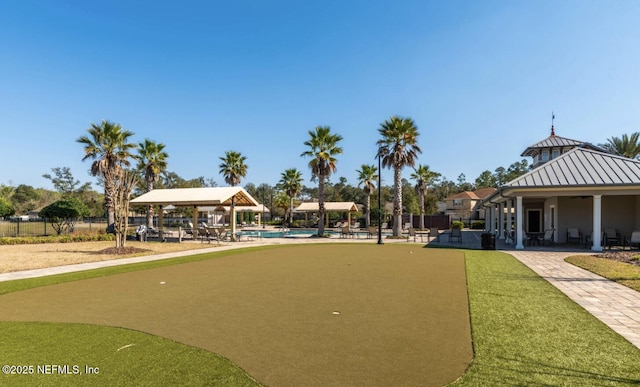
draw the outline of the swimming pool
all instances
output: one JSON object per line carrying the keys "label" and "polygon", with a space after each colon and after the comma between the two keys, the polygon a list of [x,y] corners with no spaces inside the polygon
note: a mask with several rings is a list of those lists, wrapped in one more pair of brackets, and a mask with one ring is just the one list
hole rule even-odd
{"label": "swimming pool", "polygon": [[[317,234],[317,229],[285,229],[283,230],[275,230],[265,231],[253,230],[243,231],[243,235],[246,235],[252,237],[273,238],[285,238],[290,237],[294,238],[296,237],[300,238],[307,237]],[[326,230],[325,228],[325,233],[334,236],[340,234],[332,230]]]}

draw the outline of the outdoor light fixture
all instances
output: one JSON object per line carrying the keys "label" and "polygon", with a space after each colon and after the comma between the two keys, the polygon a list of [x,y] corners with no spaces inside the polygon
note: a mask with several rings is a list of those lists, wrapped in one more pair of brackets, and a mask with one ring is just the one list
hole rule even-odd
{"label": "outdoor light fixture", "polygon": [[382,146],[378,150],[378,240],[377,244],[381,245],[383,244],[382,237],[382,231],[381,227],[382,223],[381,190],[381,159],[383,151]]}

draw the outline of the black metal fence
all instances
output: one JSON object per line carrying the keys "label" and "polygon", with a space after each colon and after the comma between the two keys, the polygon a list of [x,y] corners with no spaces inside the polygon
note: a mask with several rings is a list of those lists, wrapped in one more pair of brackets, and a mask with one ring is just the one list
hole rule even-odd
{"label": "black metal fence", "polygon": [[[5,237],[15,237],[42,236],[57,234],[51,223],[41,219],[26,221],[19,219],[14,220],[0,220],[0,238]],[[107,225],[106,219],[94,218],[80,221],[74,223],[74,227],[71,231],[72,233],[93,232],[100,232],[105,230]]]}

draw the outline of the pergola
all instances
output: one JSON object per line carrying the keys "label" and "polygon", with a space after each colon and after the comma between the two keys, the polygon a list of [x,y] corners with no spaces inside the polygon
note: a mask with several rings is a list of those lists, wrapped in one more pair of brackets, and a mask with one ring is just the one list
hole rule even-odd
{"label": "pergola", "polygon": [[220,206],[230,206],[231,210],[231,224],[230,224],[232,235],[235,235],[236,227],[236,221],[235,217],[236,207],[249,207],[258,206],[259,204],[248,192],[241,187],[208,187],[204,188],[186,188],[164,189],[155,189],[131,200],[130,204],[139,205],[158,205],[162,209],[158,212],[160,233],[162,232],[163,218],[163,213],[162,208],[169,205],[178,206],[193,206],[193,223],[196,233],[198,218],[198,207],[209,206],[215,207]]}
{"label": "pergola", "polygon": [[[329,212],[346,212],[348,217],[349,225],[351,220],[351,213],[354,213],[358,211],[357,205],[353,202],[325,202],[325,225],[329,226],[328,225],[328,216]],[[319,213],[319,202],[306,202],[301,204],[293,210],[296,212],[301,212],[305,213],[305,223],[307,222],[307,218],[309,213]]]}

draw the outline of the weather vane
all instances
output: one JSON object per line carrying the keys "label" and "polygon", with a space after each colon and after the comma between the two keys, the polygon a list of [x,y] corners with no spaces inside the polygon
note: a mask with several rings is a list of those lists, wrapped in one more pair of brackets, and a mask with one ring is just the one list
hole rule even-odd
{"label": "weather vane", "polygon": [[555,136],[554,127],[554,123],[555,115],[553,111],[552,112],[552,119],[551,132],[551,136]]}

